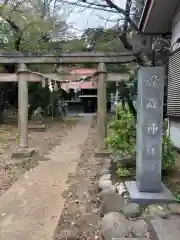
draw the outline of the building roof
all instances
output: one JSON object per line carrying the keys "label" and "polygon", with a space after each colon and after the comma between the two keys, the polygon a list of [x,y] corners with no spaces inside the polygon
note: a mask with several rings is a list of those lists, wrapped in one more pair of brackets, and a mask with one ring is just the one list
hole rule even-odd
{"label": "building roof", "polygon": [[78,81],[74,82],[72,81],[70,82],[64,83],[61,85],[61,89],[62,88],[67,91],[69,91],[69,89],[97,89],[97,82],[88,81],[86,82],[80,82],[82,81],[76,82]]}
{"label": "building roof", "polygon": [[172,20],[176,10],[180,3],[179,0],[146,0],[146,1],[139,25],[139,30],[145,34],[150,34],[154,35],[159,34],[170,34],[171,32],[172,24]]}
{"label": "building roof", "polygon": [[78,74],[83,75],[84,73],[87,77],[88,74],[92,74],[98,71],[97,70],[96,68],[79,68],[77,69],[78,68],[74,69],[71,71],[71,74]]}
{"label": "building roof", "polygon": [[[60,86],[65,90],[68,91],[70,89],[97,89],[97,86],[96,77],[92,77],[90,80],[86,81],[81,81],[81,79],[78,80],[80,81],[70,81],[66,83],[64,83]],[[77,74],[82,76],[84,73],[84,77],[90,76],[97,72],[97,69],[89,68],[81,68],[77,69],[73,69],[71,72],[71,74]]]}

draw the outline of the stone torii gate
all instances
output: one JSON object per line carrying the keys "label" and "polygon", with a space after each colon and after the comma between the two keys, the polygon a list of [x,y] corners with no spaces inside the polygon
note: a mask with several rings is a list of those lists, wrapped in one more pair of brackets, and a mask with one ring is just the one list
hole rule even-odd
{"label": "stone torii gate", "polygon": [[[82,75],[77,73],[69,74],[65,73],[61,73],[60,77],[59,74],[55,73],[46,73],[42,74],[37,72],[30,71],[28,70],[26,65],[22,63],[18,65],[20,66],[19,67],[17,72],[13,74],[5,73],[0,73],[0,82],[18,82],[18,116],[19,138],[19,149],[22,150],[23,148],[23,152],[19,151],[13,153],[14,158],[15,157],[24,155],[24,151],[26,148],[26,155],[30,154],[33,150],[28,149],[28,85],[26,85],[30,82],[42,82],[42,86],[44,87],[48,85],[49,85],[49,80],[53,83],[54,89],[58,90],[58,88],[62,83],[66,83],[70,81],[76,82],[77,80],[79,83],[79,79],[85,76],[89,78],[90,74],[84,74]],[[32,127],[30,124],[29,128],[36,129],[41,129],[42,131],[43,126],[32,125]],[[60,82],[60,85],[56,84]],[[64,80],[64,79],[68,79],[69,80]]]}
{"label": "stone torii gate", "polygon": [[[56,64],[64,66],[68,64],[81,63],[97,63],[98,65],[97,71],[98,87],[98,111],[97,115],[98,123],[98,147],[96,153],[101,154],[107,153],[107,147],[105,143],[105,139],[107,134],[107,108],[106,104],[107,100],[106,91],[106,81],[122,81],[127,80],[127,75],[123,75],[112,73],[107,73],[106,68],[106,64],[111,63],[120,63],[122,64],[132,62],[136,59],[131,52],[109,53],[103,53],[99,52],[93,53],[89,52],[65,53],[38,53],[2,52],[0,55],[0,63],[3,64],[4,63],[19,64],[19,68],[17,73],[18,89],[18,99],[19,104],[18,108],[19,114],[19,125],[20,137],[19,148],[17,148],[17,154],[22,156],[25,152],[25,155],[31,155],[32,151],[28,147],[28,84],[27,86],[28,78],[32,79],[32,75],[27,69],[26,64],[36,64],[40,63],[49,64]],[[72,79],[78,81],[81,77],[77,76],[76,75],[77,79]],[[66,74],[65,76],[64,74],[63,79],[68,79]]]}

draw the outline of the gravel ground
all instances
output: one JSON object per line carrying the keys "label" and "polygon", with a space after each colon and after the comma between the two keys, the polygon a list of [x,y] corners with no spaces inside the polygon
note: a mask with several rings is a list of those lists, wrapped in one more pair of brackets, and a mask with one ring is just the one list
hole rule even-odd
{"label": "gravel ground", "polygon": [[100,171],[102,164],[102,159],[94,159],[94,149],[97,141],[96,136],[96,127],[92,127],[85,145],[83,153],[80,159],[75,173],[69,175],[68,182],[69,188],[63,195],[66,200],[63,211],[60,217],[59,222],[54,234],[54,239],[58,240],[62,239],[71,240],[79,238],[80,239],[101,239],[100,226],[100,219],[99,212],[100,202],[98,196],[97,186],[98,174]]}

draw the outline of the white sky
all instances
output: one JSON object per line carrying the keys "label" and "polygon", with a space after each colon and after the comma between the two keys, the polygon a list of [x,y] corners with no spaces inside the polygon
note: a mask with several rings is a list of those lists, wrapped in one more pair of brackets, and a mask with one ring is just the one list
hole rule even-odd
{"label": "white sky", "polygon": [[[73,24],[74,29],[79,33],[79,34],[83,32],[83,29],[100,27],[109,27],[113,26],[117,23],[118,15],[114,13],[105,12],[97,10],[91,9],[84,9],[80,7],[78,7],[72,6],[70,11],[68,19],[68,23]],[[115,3],[119,6],[123,8],[125,7],[125,0],[114,0]],[[113,22],[108,22],[107,19],[110,19],[115,21]],[[72,1],[76,1],[74,0],[69,0]]]}

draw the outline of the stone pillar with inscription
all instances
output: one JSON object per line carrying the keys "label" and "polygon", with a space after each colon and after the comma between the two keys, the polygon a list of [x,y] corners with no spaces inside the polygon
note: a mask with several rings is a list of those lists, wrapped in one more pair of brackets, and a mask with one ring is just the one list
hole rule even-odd
{"label": "stone pillar with inscription", "polygon": [[174,199],[171,193],[161,182],[162,160],[162,145],[163,127],[163,123],[164,81],[164,67],[149,67],[147,68],[140,68],[138,76],[138,88],[137,111],[137,124],[136,155],[136,182],[127,182],[127,187],[130,193],[131,198],[136,202],[148,203],[157,202],[165,202],[174,200]]}
{"label": "stone pillar with inscription", "polygon": [[138,83],[138,95],[137,110],[138,114],[137,123],[137,159],[136,163],[137,175],[136,173],[137,180],[137,184],[139,191],[146,192],[161,192],[161,179],[162,157],[162,145],[163,123],[163,103],[164,81],[164,68],[141,68],[139,72]]}

